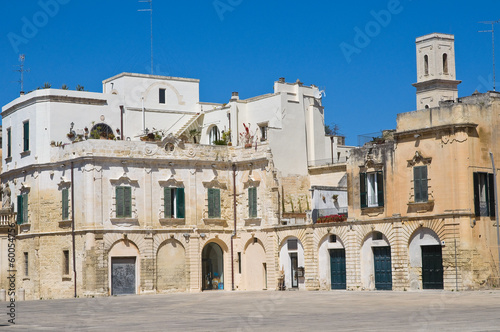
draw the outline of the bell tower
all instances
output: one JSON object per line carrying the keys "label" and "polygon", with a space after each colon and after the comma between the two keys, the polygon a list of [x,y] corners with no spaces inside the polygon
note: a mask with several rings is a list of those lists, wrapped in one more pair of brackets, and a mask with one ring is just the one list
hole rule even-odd
{"label": "bell tower", "polygon": [[434,33],[416,38],[417,70],[417,82],[412,85],[417,88],[416,97],[417,101],[416,110],[420,109],[438,107],[440,101],[451,100],[456,100],[458,96],[458,91],[457,86],[462,82],[457,80],[456,81],[455,60],[454,35],[438,33]]}

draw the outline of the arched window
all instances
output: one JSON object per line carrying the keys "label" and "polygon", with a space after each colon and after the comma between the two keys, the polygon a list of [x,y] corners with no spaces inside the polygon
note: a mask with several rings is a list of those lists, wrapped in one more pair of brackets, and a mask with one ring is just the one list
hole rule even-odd
{"label": "arched window", "polygon": [[429,66],[428,55],[424,55],[424,75],[428,75],[429,73]]}
{"label": "arched window", "polygon": [[443,72],[444,74],[448,74],[448,66],[447,55],[445,52],[443,55]]}
{"label": "arched window", "polygon": [[214,144],[214,142],[220,139],[220,134],[219,130],[217,126],[213,126],[210,130],[209,135],[209,144]]}
{"label": "arched window", "polygon": [[90,132],[90,137],[96,139],[101,138],[99,137],[108,138],[114,138],[113,130],[108,125],[103,123],[98,123],[100,124],[95,124],[92,128]]}

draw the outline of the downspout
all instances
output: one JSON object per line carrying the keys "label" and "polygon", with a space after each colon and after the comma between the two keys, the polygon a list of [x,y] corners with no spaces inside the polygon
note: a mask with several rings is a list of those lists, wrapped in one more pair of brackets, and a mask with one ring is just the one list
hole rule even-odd
{"label": "downspout", "polygon": [[77,295],[77,279],[76,264],[75,231],[75,223],[74,212],[75,208],[74,195],[74,165],[72,160],[71,165],[71,198],[72,230],[72,250],[73,262],[74,284],[74,296],[76,299]]}
{"label": "downspout", "polygon": [[235,289],[234,284],[234,266],[233,241],[234,237],[236,237],[237,228],[236,227],[237,217],[236,212],[237,214],[236,203],[236,164],[234,163],[232,164],[233,176],[233,206],[234,222],[233,220],[234,225],[234,229],[233,233],[231,237],[231,263],[232,291],[236,290]]}
{"label": "downspout", "polygon": [[123,142],[124,138],[123,125],[123,121],[124,113],[125,111],[123,106],[120,106],[120,134],[121,132],[120,138]]}

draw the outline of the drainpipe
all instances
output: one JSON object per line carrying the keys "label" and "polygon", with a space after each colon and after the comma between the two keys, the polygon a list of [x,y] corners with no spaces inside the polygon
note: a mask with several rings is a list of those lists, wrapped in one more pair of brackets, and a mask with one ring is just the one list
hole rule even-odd
{"label": "drainpipe", "polygon": [[72,250],[73,262],[74,284],[74,296],[76,299],[77,295],[77,279],[76,264],[75,231],[75,223],[74,212],[75,208],[74,195],[74,165],[72,160],[71,165],[71,211],[72,217],[71,215],[72,221]]}
{"label": "drainpipe", "polygon": [[237,213],[236,204],[236,164],[234,163],[232,164],[233,176],[233,206],[234,222],[233,220],[234,225],[234,229],[233,233],[231,237],[231,261],[232,287],[232,291],[236,290],[235,289],[234,284],[234,268],[233,247],[233,240],[236,235],[237,228],[236,227],[237,218],[236,211]]}

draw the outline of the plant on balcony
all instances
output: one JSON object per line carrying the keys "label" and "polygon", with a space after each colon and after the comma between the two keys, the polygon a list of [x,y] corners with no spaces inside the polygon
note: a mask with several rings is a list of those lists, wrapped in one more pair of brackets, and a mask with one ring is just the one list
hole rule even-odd
{"label": "plant on balcony", "polygon": [[254,137],[255,137],[257,131],[252,135],[251,131],[250,130],[250,123],[247,127],[244,122],[243,125],[245,129],[242,133],[238,134],[240,135],[240,140],[244,145],[247,148],[251,147],[254,141]]}
{"label": "plant on balcony", "polygon": [[331,215],[319,217],[316,222],[317,223],[325,223],[338,222],[342,222],[347,220],[347,216],[343,215],[339,215],[338,214],[334,215]]}

